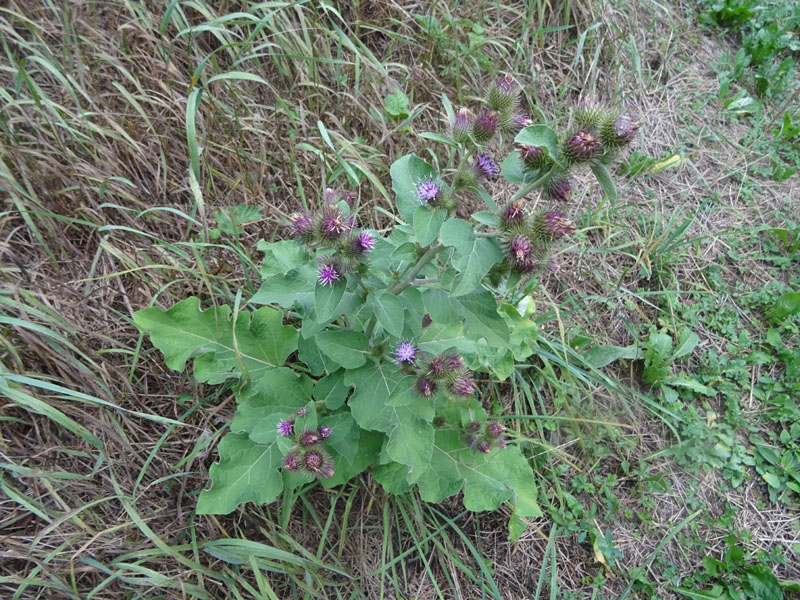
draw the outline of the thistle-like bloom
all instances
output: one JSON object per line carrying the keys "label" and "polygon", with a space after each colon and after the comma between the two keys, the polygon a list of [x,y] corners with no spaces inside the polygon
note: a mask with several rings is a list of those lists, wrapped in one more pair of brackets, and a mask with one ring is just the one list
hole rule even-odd
{"label": "thistle-like bloom", "polygon": [[445,358],[445,363],[448,370],[453,371],[460,369],[464,366],[464,361],[463,357],[450,355]]}
{"label": "thistle-like bloom", "polygon": [[326,478],[330,477],[334,475],[334,462],[330,459],[326,459],[323,463],[322,467],[320,468],[319,475],[320,478]]}
{"label": "thistle-like bloom", "polygon": [[295,213],[289,216],[290,223],[293,229],[293,235],[298,238],[306,237],[311,232],[312,226],[312,221],[309,215],[305,213]]}
{"label": "thistle-like bloom", "polygon": [[476,156],[475,167],[475,171],[478,177],[490,179],[493,178],[500,173],[500,170],[492,157],[487,154],[480,152],[478,152]]}
{"label": "thistle-like bloom", "polygon": [[575,121],[579,127],[587,129],[598,127],[605,118],[608,112],[606,108],[589,96],[584,96],[579,100],[575,110]]}
{"label": "thistle-like bloom", "polygon": [[303,461],[299,455],[295,453],[289,453],[284,459],[284,468],[289,471],[296,471],[300,469],[303,465]]}
{"label": "thistle-like bloom", "polygon": [[339,193],[335,190],[329,187],[324,190],[323,195],[323,201],[327,204],[333,205],[337,203],[339,199]]}
{"label": "thistle-like bloom", "polygon": [[524,128],[534,124],[527,114],[517,113],[504,116],[501,120],[500,126],[503,133],[509,136],[514,136],[520,132]]}
{"label": "thistle-like bloom", "polygon": [[525,200],[521,198],[507,204],[500,219],[502,228],[511,228],[519,225],[523,223],[525,219]]}
{"label": "thistle-like bloom", "polygon": [[480,144],[484,144],[491,140],[495,133],[499,122],[499,117],[497,113],[493,111],[484,110],[480,115],[473,125],[473,136],[476,142]]}
{"label": "thistle-like bloom", "polygon": [[535,170],[542,169],[552,164],[552,161],[547,153],[542,148],[531,145],[518,144],[517,148],[520,153],[520,157],[526,170]]}
{"label": "thistle-like bloom", "polygon": [[545,212],[542,218],[542,223],[545,230],[551,238],[556,239],[573,234],[576,230],[575,224],[562,212],[558,210]]}
{"label": "thistle-like bloom", "polygon": [[457,378],[451,385],[450,390],[453,394],[464,397],[472,396],[476,390],[474,382],[470,374],[468,373],[464,373]]}
{"label": "thistle-like bloom", "polygon": [[303,416],[307,414],[308,410],[306,407],[301,407],[296,411],[296,415],[299,416]]}
{"label": "thistle-like bloom", "polygon": [[633,121],[629,115],[625,114],[621,114],[615,117],[609,117],[603,124],[601,131],[601,136],[604,143],[611,147],[622,146],[628,144],[635,138],[639,128],[639,124]]}
{"label": "thistle-like bloom", "polygon": [[306,452],[306,453],[303,459],[304,466],[309,471],[313,473],[318,473],[323,465],[324,461],[324,458],[321,452],[314,450]]}
{"label": "thistle-like bloom", "polygon": [[361,254],[373,250],[375,246],[375,240],[372,234],[368,231],[362,230],[352,241],[350,246],[352,251],[356,254]]}
{"label": "thistle-like bloom", "polygon": [[416,193],[421,203],[433,206],[437,206],[441,200],[442,190],[439,184],[434,179],[432,175],[426,180],[420,181],[416,188]]}
{"label": "thistle-like bloom", "polygon": [[467,108],[461,108],[457,113],[454,120],[451,133],[453,140],[459,143],[466,143],[469,139],[470,133],[473,123],[473,117]]}
{"label": "thistle-like bloom", "polygon": [[355,202],[357,198],[357,194],[352,191],[346,190],[340,193],[341,199],[345,201],[348,205],[352,207]]}
{"label": "thistle-like bloom", "polygon": [[417,348],[410,342],[401,342],[395,349],[395,359],[400,363],[412,364],[416,358]]}
{"label": "thistle-like bloom", "polygon": [[420,395],[426,398],[430,398],[435,394],[437,387],[436,383],[432,380],[427,377],[422,376],[417,381],[417,389]]}
{"label": "thistle-like bloom", "polygon": [[293,435],[294,431],[294,424],[292,420],[285,419],[280,421],[277,428],[279,435],[286,437]]}
{"label": "thistle-like bloom", "polygon": [[479,431],[481,428],[481,424],[478,422],[473,421],[468,423],[465,427],[467,431],[474,432],[472,433]]}
{"label": "thistle-like bloom", "polygon": [[533,270],[534,266],[533,249],[532,245],[527,236],[521,234],[513,236],[508,245],[508,253],[512,267],[524,273]]}
{"label": "thistle-like bloom", "polygon": [[505,75],[498,78],[495,84],[489,90],[486,97],[486,101],[492,110],[496,111],[502,114],[508,113],[513,108],[516,103],[519,89],[515,80],[511,75]]}
{"label": "thistle-like bloom", "polygon": [[331,434],[332,432],[331,428],[324,426],[323,426],[318,429],[317,433],[320,439],[324,439],[328,438]]}
{"label": "thistle-like bloom", "polygon": [[598,150],[600,146],[600,142],[589,130],[580,130],[572,135],[567,141],[564,150],[565,155],[574,162],[579,162],[586,161],[592,158]]}
{"label": "thistle-like bloom", "polygon": [[473,435],[465,435],[463,439],[468,449],[472,449],[478,441],[477,437]]}
{"label": "thistle-like bloom", "polygon": [[551,180],[545,189],[545,192],[548,197],[562,203],[566,203],[570,200],[571,194],[571,186],[569,178],[563,176]]}
{"label": "thistle-like bloom", "polygon": [[318,271],[318,280],[321,285],[333,285],[341,276],[340,270],[334,262],[329,264],[325,264],[320,267]]}
{"label": "thistle-like bloom", "polygon": [[485,440],[480,440],[477,445],[477,449],[482,453],[488,453],[491,451],[491,447],[489,443]]}
{"label": "thistle-like bloom", "polygon": [[438,357],[431,360],[428,371],[432,377],[437,378],[441,378],[448,372],[448,368],[444,359]]}
{"label": "thistle-like bloom", "polygon": [[492,422],[487,424],[486,429],[487,434],[493,437],[500,437],[504,435],[505,430],[504,426],[496,422]]}
{"label": "thistle-like bloom", "polygon": [[316,445],[320,440],[320,435],[315,431],[304,431],[300,437],[300,444],[303,446],[308,447]]}
{"label": "thistle-like bloom", "polygon": [[561,265],[557,258],[553,258],[548,265],[548,271],[553,274],[557,273],[560,269]]}
{"label": "thistle-like bloom", "polygon": [[320,233],[325,237],[332,240],[338,239],[342,234],[351,228],[351,221],[340,211],[337,208],[328,206],[324,209],[320,225]]}

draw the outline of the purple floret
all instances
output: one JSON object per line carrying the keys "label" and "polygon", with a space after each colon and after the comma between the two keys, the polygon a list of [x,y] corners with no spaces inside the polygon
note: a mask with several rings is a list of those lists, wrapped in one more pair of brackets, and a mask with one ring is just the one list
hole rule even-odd
{"label": "purple floret", "polygon": [[488,154],[479,152],[476,156],[476,166],[480,175],[486,178],[494,178],[500,171],[494,160]]}
{"label": "purple floret", "polygon": [[321,285],[331,285],[340,278],[341,275],[338,268],[335,264],[328,264],[320,267],[318,274],[318,279]]}
{"label": "purple floret", "polygon": [[441,195],[441,188],[431,175],[427,180],[421,181],[417,186],[416,193],[420,201],[427,204],[435,205],[439,202]]}
{"label": "purple floret", "polygon": [[294,423],[289,420],[282,420],[278,425],[278,431],[279,435],[286,437],[291,436],[294,431]]}
{"label": "purple floret", "polygon": [[363,252],[367,252],[373,250],[375,246],[375,240],[372,234],[368,231],[364,230],[359,233],[357,240],[359,246]]}
{"label": "purple floret", "polygon": [[395,348],[395,357],[398,362],[405,363],[413,363],[418,349],[410,342],[402,342]]}

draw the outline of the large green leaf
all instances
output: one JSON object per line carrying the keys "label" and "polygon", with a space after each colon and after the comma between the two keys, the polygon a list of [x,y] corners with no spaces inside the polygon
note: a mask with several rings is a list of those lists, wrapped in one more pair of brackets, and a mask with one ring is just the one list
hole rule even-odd
{"label": "large green leaf", "polygon": [[434,414],[433,407],[430,401],[415,395],[411,391],[413,378],[401,374],[395,364],[371,364],[347,373],[344,381],[356,389],[348,402],[353,416],[361,428],[385,432],[388,438],[385,449],[390,459],[408,466],[408,480],[413,483],[429,469],[433,437],[433,429],[430,422]]}
{"label": "large green leaf", "polygon": [[598,163],[592,163],[591,168],[606,197],[614,203],[617,199],[617,194],[615,186],[611,177],[605,165]]}
{"label": "large green leaf", "polygon": [[309,265],[302,265],[282,274],[278,274],[265,281],[249,302],[257,304],[275,304],[283,308],[289,308],[296,304],[309,309],[313,308],[317,276],[316,271]]}
{"label": "large green leaf", "polygon": [[261,271],[262,278],[266,280],[278,274],[285,274],[294,268],[308,262],[309,259],[306,247],[294,240],[287,240],[271,243],[267,243],[262,240],[257,245],[257,249],[265,253]]}
{"label": "large green leaf", "polygon": [[542,125],[534,125],[522,129],[515,137],[515,143],[542,148],[554,161],[558,162],[559,158],[558,145],[558,136],[553,130],[546,126]]}
{"label": "large green leaf", "polygon": [[439,234],[440,229],[445,220],[447,215],[447,211],[442,209],[432,209],[426,206],[420,206],[413,212],[413,224],[416,240],[422,246],[427,246],[436,239]]}
{"label": "large green leaf", "polygon": [[319,349],[329,358],[339,365],[347,369],[355,369],[363,365],[366,361],[366,352],[368,344],[367,338],[361,333],[348,330],[327,330],[318,334],[316,339]]}
{"label": "large green leaf", "polygon": [[385,292],[377,294],[374,298],[374,312],[379,322],[384,329],[392,335],[396,337],[401,337],[403,333],[405,318],[403,303],[395,295]]}
{"label": "large green leaf", "polygon": [[253,379],[266,370],[283,364],[288,356],[296,350],[298,335],[294,327],[282,325],[283,313],[269,307],[264,307],[254,312],[242,311],[237,315],[235,333],[229,306],[213,307],[201,312],[199,298],[191,297],[178,303],[166,311],[154,307],[138,311],[134,316],[134,321],[141,330],[149,335],[153,344],[163,352],[167,367],[183,372],[187,360],[195,356],[195,376],[200,381],[215,383],[238,377],[244,372]]}
{"label": "large green leaf", "polygon": [[433,176],[434,180],[437,176],[436,170],[428,163],[412,154],[397,159],[390,168],[390,173],[392,180],[392,188],[396,195],[397,211],[406,222],[412,223],[414,212],[421,204],[416,192],[417,184]]}
{"label": "large green leaf", "polygon": [[497,305],[493,295],[488,290],[479,290],[452,300],[452,304],[459,315],[465,317],[465,332],[467,336],[473,339],[485,338],[490,345],[498,349],[507,348],[509,343],[509,328],[497,311]]}
{"label": "large green leaf", "polygon": [[459,219],[451,219],[444,224],[441,229],[440,238],[443,245],[455,247],[455,251],[452,264],[460,273],[451,291],[451,296],[456,297],[470,293],[478,287],[482,278],[486,275],[495,263],[502,259],[502,254],[496,242],[485,238],[476,238],[472,226],[466,221]]}
{"label": "large green leaf", "polygon": [[315,290],[315,320],[319,322],[325,322],[333,318],[336,314],[336,310],[340,303],[347,287],[346,281],[340,281],[332,285],[327,285],[317,282]]}
{"label": "large green leaf", "polygon": [[274,441],[267,444],[258,444],[249,439],[248,434],[238,433],[229,433],[221,441],[218,448],[220,461],[211,466],[210,473],[212,484],[211,488],[201,493],[197,505],[197,514],[227,514],[234,510],[240,503],[250,501],[260,504],[268,503],[276,499],[283,489],[282,477],[279,470],[282,460],[282,456]]}

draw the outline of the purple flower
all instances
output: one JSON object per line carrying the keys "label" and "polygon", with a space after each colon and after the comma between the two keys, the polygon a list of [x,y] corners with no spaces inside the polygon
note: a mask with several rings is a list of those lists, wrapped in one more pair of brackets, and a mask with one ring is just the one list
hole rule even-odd
{"label": "purple flower", "polygon": [[398,362],[412,364],[416,358],[417,348],[410,342],[401,342],[395,349],[395,358]]}
{"label": "purple flower", "polygon": [[334,240],[340,237],[342,233],[350,229],[352,225],[349,219],[340,211],[334,207],[325,207],[320,226],[321,234],[326,238]]}
{"label": "purple flower", "polygon": [[499,122],[499,116],[495,111],[484,110],[480,115],[473,125],[473,136],[476,142],[480,144],[483,144],[491,140],[495,133]]}
{"label": "purple flower", "polygon": [[307,414],[308,410],[306,407],[301,407],[296,411],[296,415],[299,416],[303,416]]}
{"label": "purple flower", "polygon": [[513,107],[516,101],[519,89],[515,80],[511,75],[505,75],[498,78],[495,84],[492,85],[487,94],[486,99],[487,104],[494,110],[504,114],[508,113]]}
{"label": "purple flower", "polygon": [[327,438],[331,435],[332,431],[330,427],[323,426],[318,429],[317,433],[319,437],[319,438],[323,439]]}
{"label": "purple flower", "polygon": [[438,183],[434,179],[432,175],[426,180],[420,181],[417,186],[416,191],[417,196],[422,204],[428,204],[432,206],[437,206],[441,198],[442,190]]}
{"label": "purple flower", "polygon": [[464,437],[464,441],[466,444],[468,449],[472,449],[478,441],[477,437],[473,435],[465,435]]}
{"label": "purple flower", "polygon": [[530,271],[534,268],[533,249],[530,241],[525,235],[515,235],[508,244],[508,253],[513,267],[522,272],[526,272]]}
{"label": "purple flower", "polygon": [[582,130],[575,133],[568,139],[565,149],[565,154],[574,161],[585,161],[591,159],[599,149],[600,142],[589,130]]}
{"label": "purple flower", "polygon": [[448,370],[453,371],[457,370],[463,367],[464,363],[463,357],[459,356],[451,356],[453,355],[445,357],[445,364]]}
{"label": "purple flower", "polygon": [[417,389],[420,395],[426,398],[433,396],[436,391],[437,387],[435,382],[428,378],[423,376],[417,380]]}
{"label": "purple flower", "polygon": [[552,199],[564,203],[568,202],[570,200],[571,192],[571,187],[570,180],[566,177],[559,177],[550,181],[545,190],[546,195]]}
{"label": "purple flower", "polygon": [[472,396],[476,390],[473,379],[469,373],[464,373],[457,378],[452,384],[450,388],[451,392],[459,396]]}
{"label": "purple flower", "polygon": [[473,118],[468,109],[466,108],[460,108],[456,115],[452,127],[452,136],[454,140],[459,143],[464,143],[468,141],[473,122]]}
{"label": "purple flower", "polygon": [[562,212],[558,210],[545,212],[542,218],[542,222],[545,230],[553,239],[558,239],[565,236],[573,234],[576,230],[575,224]]}
{"label": "purple flower", "polygon": [[512,227],[521,224],[525,218],[525,199],[519,199],[509,203],[505,208],[501,218],[501,225],[505,227]]}
{"label": "purple flower", "polygon": [[339,199],[339,193],[335,190],[329,187],[324,190],[323,195],[323,202],[327,204],[336,204]]}
{"label": "purple flower", "polygon": [[466,430],[474,433],[480,430],[482,425],[478,422],[473,421],[466,424]]}
{"label": "purple flower", "polygon": [[359,254],[373,250],[375,246],[375,240],[373,236],[369,231],[363,230],[358,235],[353,241],[351,245],[352,250],[356,253]]}
{"label": "purple flower", "polygon": [[315,450],[311,450],[306,453],[303,460],[304,465],[308,471],[315,473],[319,472],[324,462],[324,458],[321,452]]}
{"label": "purple flower", "polygon": [[446,374],[447,370],[447,366],[444,359],[440,358],[435,358],[431,360],[428,371],[431,375],[436,378],[441,378]]}
{"label": "purple flower", "polygon": [[480,440],[477,445],[477,449],[482,453],[489,453],[491,449],[490,445],[487,441],[483,440]]}
{"label": "purple flower", "polygon": [[303,446],[308,447],[316,445],[320,441],[320,437],[316,431],[306,431],[301,434],[300,440],[300,444]]}
{"label": "purple flower", "polygon": [[548,166],[551,162],[549,157],[542,148],[536,146],[520,144],[516,146],[520,153],[520,157],[525,168],[531,170],[540,169]]}
{"label": "purple flower", "polygon": [[617,139],[621,143],[629,143],[634,139],[639,128],[639,124],[633,121],[631,117],[625,113],[617,117],[614,124],[614,133]]}
{"label": "purple flower", "polygon": [[291,436],[294,432],[294,424],[292,420],[285,419],[280,421],[277,428],[279,435],[286,437]]}
{"label": "purple flower", "polygon": [[504,434],[505,430],[504,426],[496,422],[492,422],[486,425],[486,430],[488,434],[494,437],[500,437]]}
{"label": "purple flower", "polygon": [[519,131],[525,128],[533,125],[533,122],[529,115],[522,113],[517,113],[512,118],[512,124],[515,129]]}
{"label": "purple flower", "polygon": [[341,274],[336,264],[332,263],[320,266],[318,273],[318,279],[321,285],[331,285],[340,278]]}
{"label": "purple flower", "polygon": [[289,453],[284,459],[284,469],[291,471],[296,471],[300,469],[302,465],[302,460],[299,455],[294,453]]}
{"label": "purple flower", "polygon": [[487,154],[480,152],[478,152],[476,156],[475,169],[479,177],[492,178],[499,174],[500,170],[492,157]]}
{"label": "purple flower", "polygon": [[312,227],[312,221],[309,215],[305,213],[295,213],[289,216],[290,223],[293,229],[293,233],[295,237],[302,237],[307,235],[310,231]]}
{"label": "purple flower", "polygon": [[320,478],[326,478],[330,477],[334,475],[334,466],[335,468],[334,462],[330,459],[326,459],[323,463],[322,467],[320,468],[319,475]]}

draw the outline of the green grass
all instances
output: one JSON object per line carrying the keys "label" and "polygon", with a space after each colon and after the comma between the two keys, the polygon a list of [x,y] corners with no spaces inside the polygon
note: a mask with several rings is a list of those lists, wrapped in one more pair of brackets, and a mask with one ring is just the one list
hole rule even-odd
{"label": "green grass", "polygon": [[[798,547],[790,516],[797,506],[798,316],[772,320],[770,310],[782,293],[798,289],[798,230],[790,201],[797,187],[772,167],[795,163],[797,116],[776,91],[757,98],[760,113],[748,116],[732,105],[739,68],[749,95],[747,73],[732,58],[717,69],[731,90],[709,105],[707,90],[681,87],[700,33],[663,6],[576,2],[421,4],[414,14],[394,4],[285,2],[257,5],[131,1],[115,4],[12,3],[0,10],[0,186],[3,190],[0,307],[0,527],[0,596],[11,598],[565,598],[678,597],[689,589],[752,593],[752,577],[774,572],[786,598],[796,589]],[[412,495],[387,497],[369,476],[335,491],[308,488],[276,505],[242,507],[225,517],[196,516],[193,507],[232,411],[231,390],[206,388],[168,371],[132,325],[132,312],[150,305],[167,306],[192,293],[222,304],[258,289],[258,240],[282,237],[281,220],[297,206],[311,205],[327,185],[355,188],[379,230],[392,203],[387,165],[419,145],[418,132],[435,130],[441,93],[462,104],[497,72],[513,72],[525,85],[526,103],[544,114],[559,115],[564,102],[588,92],[631,101],[650,131],[670,130],[664,139],[644,138],[616,204],[585,197],[578,243],[563,254],[563,268],[532,293],[542,331],[536,356],[510,385],[491,384],[493,401],[514,412],[513,433],[532,458],[548,511],[514,545],[505,540],[508,514],[464,514],[458,504],[428,505]],[[664,362],[665,377],[682,376],[714,390],[714,396],[644,378],[651,327],[677,342],[685,329],[699,336],[692,354]],[[408,99],[407,116],[391,114],[385,100],[399,89]],[[616,359],[599,362],[586,353],[597,345],[613,347]],[[660,171],[653,165],[680,151],[683,168]],[[772,160],[739,173],[755,154]],[[734,138],[742,119],[755,127]]]}

